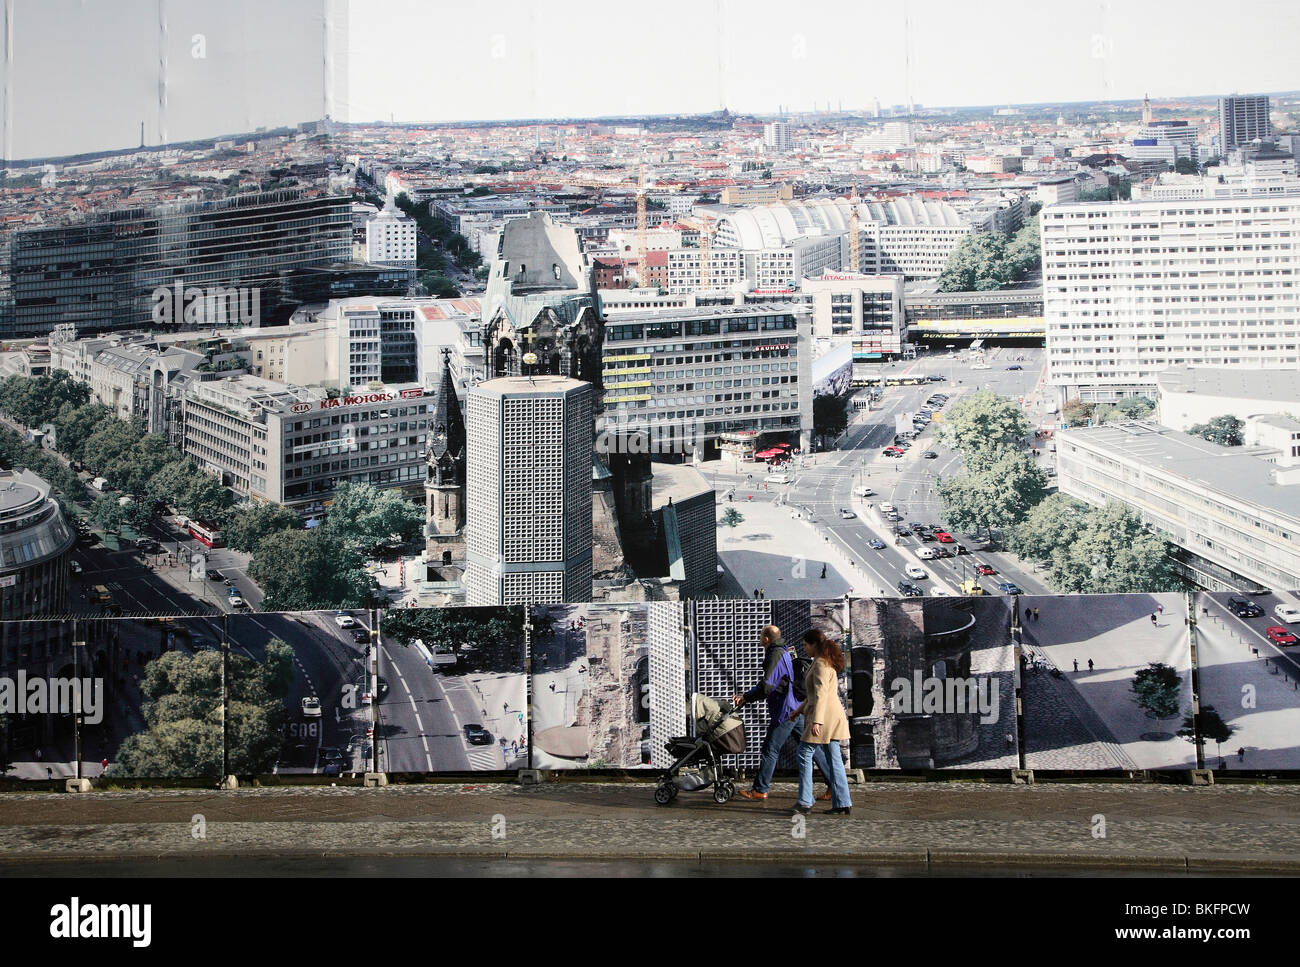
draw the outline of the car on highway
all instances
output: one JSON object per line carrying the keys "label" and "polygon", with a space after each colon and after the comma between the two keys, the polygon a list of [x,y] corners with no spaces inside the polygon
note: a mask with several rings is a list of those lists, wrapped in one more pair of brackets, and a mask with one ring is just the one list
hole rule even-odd
{"label": "car on highway", "polygon": [[1275,644],[1288,646],[1297,644],[1299,640],[1296,635],[1286,628],[1281,626],[1273,626],[1267,628],[1265,633],[1270,640]]}
{"label": "car on highway", "polygon": [[997,585],[998,590],[1010,595],[1019,595],[1025,592],[1012,582],[1004,582]]}
{"label": "car on highway", "polygon": [[878,539],[873,539],[869,542],[868,546],[876,550],[883,550],[886,546],[885,542]]}
{"label": "car on highway", "polygon": [[369,630],[360,627],[352,631],[352,637],[355,643],[365,643],[369,641]]}
{"label": "car on highway", "polygon": [[983,587],[974,579],[969,579],[961,583],[959,587],[961,593],[968,595],[982,595],[985,593]]}
{"label": "car on highway", "polygon": [[147,537],[136,539],[135,544],[136,548],[147,553],[154,553],[161,549],[157,541]]}
{"label": "car on highway", "polygon": [[954,543],[952,549],[956,555],[964,555],[970,553],[962,543]]}
{"label": "car on highway", "polygon": [[918,579],[925,579],[929,577],[928,572],[918,565],[914,564],[908,564],[905,568],[905,573],[909,578]]}
{"label": "car on highway", "polygon": [[246,602],[240,595],[232,595],[227,598],[229,605],[233,608],[240,609],[248,606]]}
{"label": "car on highway", "polygon": [[1261,616],[1265,613],[1263,608],[1257,604],[1240,598],[1230,597],[1225,605],[1231,612],[1239,617],[1245,618],[1249,618]]}
{"label": "car on highway", "polygon": [[206,575],[207,579],[212,580],[221,581],[225,580],[223,573],[218,570],[212,569],[206,569]]}
{"label": "car on highway", "polygon": [[839,508],[839,518],[845,520],[856,519],[857,515],[852,511],[846,508]]}
{"label": "car on highway", "polygon": [[1293,606],[1283,603],[1275,606],[1273,610],[1274,615],[1285,623],[1290,624],[1300,622],[1300,611]]}
{"label": "car on highway", "polygon": [[927,529],[927,525],[920,522],[913,521],[908,524],[910,531],[919,532]]}
{"label": "car on highway", "polygon": [[915,553],[917,557],[926,560],[934,559],[939,556],[937,552],[937,548],[921,546],[915,549]]}
{"label": "car on highway", "polygon": [[941,530],[936,532],[934,535],[938,542],[946,544],[955,543],[955,539],[947,532]]}
{"label": "car on highway", "polygon": [[488,745],[492,743],[493,737],[491,733],[480,724],[474,723],[464,725],[464,731],[467,742],[473,745]]}
{"label": "car on highway", "polygon": [[936,545],[934,549],[936,557],[941,558],[950,558],[954,556],[951,551],[941,545]]}
{"label": "car on highway", "polygon": [[937,452],[930,450],[928,450],[922,453],[922,459],[936,459],[938,456]]}
{"label": "car on highway", "polygon": [[879,504],[879,509],[882,514],[894,513],[897,509],[891,502],[883,502]]}
{"label": "car on highway", "polygon": [[996,574],[996,570],[991,565],[985,564],[977,564],[975,567],[975,574],[983,576],[991,576]]}
{"label": "car on highway", "polygon": [[910,597],[923,597],[924,593],[922,589],[907,581],[900,581],[897,586],[900,593],[905,596]]}
{"label": "car on highway", "polygon": [[895,444],[882,450],[882,456],[893,458],[898,457],[902,457],[904,453],[902,446]]}
{"label": "car on highway", "polygon": [[336,624],[339,628],[346,629],[356,628],[358,625],[354,618],[347,614],[337,614],[334,619]]}
{"label": "car on highway", "polygon": [[875,493],[873,489],[863,486],[853,488],[853,495],[862,498],[873,496]]}
{"label": "car on highway", "polygon": [[927,382],[942,382],[946,381],[946,377],[940,374],[931,374],[926,377]]}
{"label": "car on highway", "polygon": [[784,473],[772,473],[774,474],[769,474],[764,477],[764,482],[769,483],[787,484],[791,481],[789,475]]}
{"label": "car on highway", "polygon": [[329,746],[325,747],[321,747],[318,753],[318,762],[323,766],[333,763],[343,764],[344,760],[344,754],[336,747]]}
{"label": "car on highway", "polygon": [[1014,364],[1007,367],[1007,371],[1019,371],[1023,370],[1023,366],[1018,364]]}
{"label": "car on highway", "polygon": [[927,530],[924,530],[915,532],[917,537],[918,537],[924,542],[936,542],[936,538],[934,534]]}
{"label": "car on highway", "polygon": [[308,718],[320,718],[322,714],[321,706],[318,698],[311,696],[301,699],[301,709],[303,717]]}

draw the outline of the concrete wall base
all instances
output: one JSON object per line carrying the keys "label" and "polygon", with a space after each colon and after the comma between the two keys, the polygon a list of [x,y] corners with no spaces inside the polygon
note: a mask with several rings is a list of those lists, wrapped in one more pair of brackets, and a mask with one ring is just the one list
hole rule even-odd
{"label": "concrete wall base", "polygon": [[546,781],[549,776],[549,770],[529,769],[522,769],[518,771],[517,780],[520,785],[533,785],[540,784]]}
{"label": "concrete wall base", "polygon": [[1212,770],[1204,769],[1197,769],[1189,771],[1188,776],[1189,784],[1195,786],[1207,786],[1214,785],[1214,774]]}
{"label": "concrete wall base", "polygon": [[848,780],[853,783],[858,784],[864,784],[866,780],[864,770],[860,769],[849,769],[846,774]]}
{"label": "concrete wall base", "polygon": [[379,787],[388,785],[386,773],[376,772],[366,772],[363,777],[363,785],[366,787]]}
{"label": "concrete wall base", "polygon": [[69,778],[65,780],[65,792],[72,793],[88,793],[92,791],[92,786],[91,781],[87,778],[78,779],[74,778]]}
{"label": "concrete wall base", "polygon": [[1024,769],[1013,769],[1011,772],[1011,783],[1014,785],[1030,785],[1034,784],[1034,774],[1032,770]]}

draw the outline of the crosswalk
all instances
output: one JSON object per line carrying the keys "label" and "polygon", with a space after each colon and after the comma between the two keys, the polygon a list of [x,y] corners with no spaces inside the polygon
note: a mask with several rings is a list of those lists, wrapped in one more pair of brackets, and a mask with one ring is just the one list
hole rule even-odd
{"label": "crosswalk", "polygon": [[504,769],[504,763],[497,746],[489,747],[470,747],[466,753],[472,771],[498,771]]}

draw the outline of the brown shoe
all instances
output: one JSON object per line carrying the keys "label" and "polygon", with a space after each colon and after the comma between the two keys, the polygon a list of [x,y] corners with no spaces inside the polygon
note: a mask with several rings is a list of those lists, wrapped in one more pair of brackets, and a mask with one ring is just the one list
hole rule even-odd
{"label": "brown shoe", "polygon": [[828,787],[824,794],[816,797],[817,801],[828,801],[832,800],[832,792]]}
{"label": "brown shoe", "polygon": [[764,800],[768,797],[767,793],[759,792],[751,790],[739,789],[736,794],[742,798],[749,800]]}

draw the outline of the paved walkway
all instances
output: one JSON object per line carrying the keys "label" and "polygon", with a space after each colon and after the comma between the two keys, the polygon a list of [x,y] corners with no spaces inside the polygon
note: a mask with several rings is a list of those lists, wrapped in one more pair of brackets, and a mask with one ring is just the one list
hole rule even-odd
{"label": "paved walkway", "polygon": [[1246,785],[1197,787],[1156,784],[1043,784],[1028,786],[925,782],[871,783],[853,786],[854,811],[849,818],[815,813],[807,817],[803,837],[788,811],[794,800],[794,786],[779,782],[768,802],[715,804],[707,794],[683,794],[669,807],[656,807],[649,783],[561,782],[525,787],[509,784],[247,789],[234,792],[179,790],[83,794],[19,793],[0,795],[0,868],[25,861],[175,855],[314,855],[378,853],[417,856],[561,857],[577,859],[666,858],[696,861],[819,858],[880,864],[928,866],[962,864],[1300,871],[1300,787]]}

